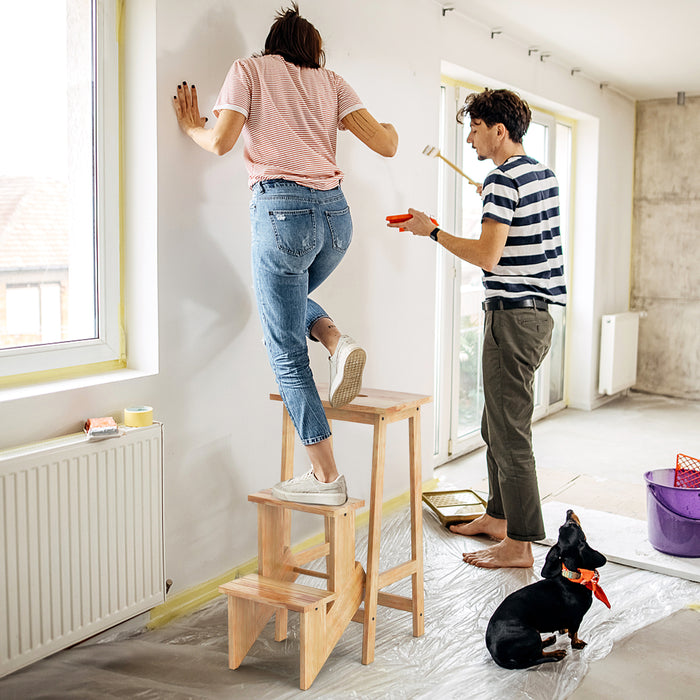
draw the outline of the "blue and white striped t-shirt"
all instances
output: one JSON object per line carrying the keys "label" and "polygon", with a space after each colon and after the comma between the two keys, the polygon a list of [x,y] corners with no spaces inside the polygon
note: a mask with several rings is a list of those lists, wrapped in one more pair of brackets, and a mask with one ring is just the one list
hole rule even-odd
{"label": "blue and white striped t-shirt", "polygon": [[512,299],[531,297],[540,297],[551,303],[566,305],[566,291],[564,273],[564,263],[560,230],[559,187],[555,176],[552,171],[528,156],[513,156],[490,173],[484,181],[482,193],[483,202],[482,219],[487,218],[506,224],[510,227],[503,255],[492,272],[484,271],[483,281],[487,299],[497,297]]}

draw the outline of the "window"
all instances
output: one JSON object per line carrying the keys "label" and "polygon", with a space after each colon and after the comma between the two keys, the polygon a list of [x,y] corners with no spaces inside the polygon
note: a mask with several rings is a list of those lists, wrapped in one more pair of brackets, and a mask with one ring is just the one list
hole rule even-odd
{"label": "window", "polygon": [[30,3],[20,2],[4,3],[0,7],[0,58],[7,69],[3,86],[13,105],[0,113],[0,376],[5,381],[16,376],[80,366],[120,366],[123,354],[120,328],[119,189],[119,87],[116,0],[34,0]]}
{"label": "window", "polygon": [[61,283],[49,283],[48,284],[6,285],[6,337],[12,339],[15,344],[30,344],[58,342],[61,338]]}

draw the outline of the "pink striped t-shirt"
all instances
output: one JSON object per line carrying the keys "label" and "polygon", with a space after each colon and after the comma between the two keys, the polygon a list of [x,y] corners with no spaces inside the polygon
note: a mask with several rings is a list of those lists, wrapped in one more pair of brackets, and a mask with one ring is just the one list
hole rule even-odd
{"label": "pink striped t-shirt", "polygon": [[229,71],[212,110],[218,119],[220,111],[226,109],[237,111],[247,118],[243,129],[244,157],[249,177],[249,187],[260,180],[285,179],[316,189],[327,190],[338,186],[343,176],[336,163],[337,129],[344,129],[340,121],[350,113],[364,107],[356,93],[342,77],[324,68],[302,68],[286,61],[278,54],[236,60]]}

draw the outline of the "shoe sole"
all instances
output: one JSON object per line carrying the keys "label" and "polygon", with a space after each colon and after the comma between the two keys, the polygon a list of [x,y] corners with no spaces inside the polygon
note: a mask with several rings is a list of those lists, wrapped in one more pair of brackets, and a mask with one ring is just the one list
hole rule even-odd
{"label": "shoe sole", "polygon": [[277,489],[273,487],[272,491],[272,495],[279,500],[306,504],[336,506],[342,506],[347,500],[347,495],[343,494],[302,493],[291,495]]}
{"label": "shoe sole", "polygon": [[366,361],[366,353],[364,349],[360,348],[355,348],[348,356],[343,366],[343,374],[340,382],[331,393],[329,397],[329,402],[332,407],[341,407],[351,402],[359,393],[361,388],[363,371]]}

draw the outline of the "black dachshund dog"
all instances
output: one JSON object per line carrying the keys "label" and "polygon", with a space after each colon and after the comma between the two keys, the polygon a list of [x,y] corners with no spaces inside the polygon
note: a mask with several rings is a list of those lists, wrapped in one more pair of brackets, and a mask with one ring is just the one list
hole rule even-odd
{"label": "black dachshund dog", "polygon": [[486,645],[495,662],[500,666],[509,669],[521,669],[548,662],[560,661],[567,653],[563,649],[545,652],[545,648],[556,642],[556,634],[542,640],[541,633],[551,632],[568,633],[573,649],[582,649],[586,644],[577,635],[582,619],[591,606],[593,593],[610,607],[606,597],[598,585],[598,568],[606,563],[606,558],[588,545],[579,520],[573,510],[568,510],[565,523],[559,529],[558,542],[549,550],[541,574],[543,579],[520,589],[507,596],[492,615],[486,631]]}

